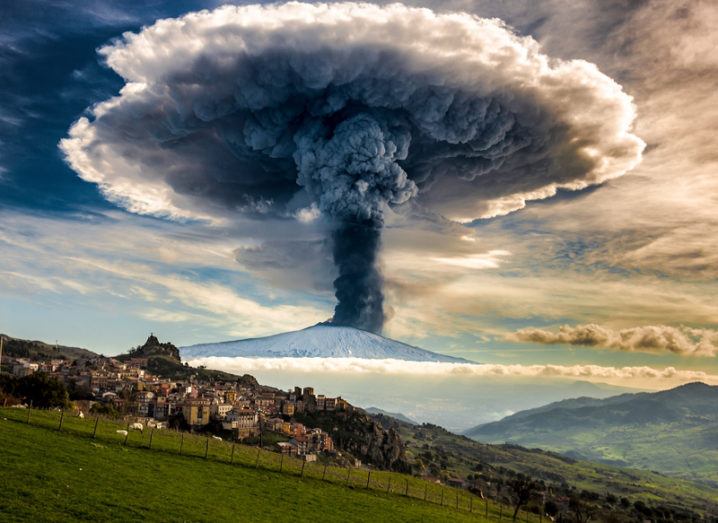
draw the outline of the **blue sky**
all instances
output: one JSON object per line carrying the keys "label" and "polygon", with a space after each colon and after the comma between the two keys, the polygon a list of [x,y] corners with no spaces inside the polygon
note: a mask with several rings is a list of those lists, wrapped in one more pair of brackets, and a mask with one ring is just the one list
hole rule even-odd
{"label": "blue sky", "polygon": [[[428,348],[488,363],[672,367],[717,372],[716,354],[718,233],[715,140],[716,72],[715,37],[703,21],[716,15],[707,3],[686,3],[686,28],[674,43],[667,40],[660,29],[677,22],[670,15],[681,6],[656,1],[649,7],[613,7],[594,13],[595,7],[556,0],[526,9],[523,2],[445,2],[431,7],[501,17],[519,33],[534,37],[548,56],[585,59],[622,85],[636,106],[635,133],[648,144],[641,163],[622,177],[583,191],[565,191],[504,216],[442,226],[393,218],[385,232],[381,256],[389,313],[385,334]],[[217,4],[197,2],[151,2],[147,3],[26,1],[4,3],[0,10],[0,305],[0,333],[88,347],[114,354],[137,344],[151,331],[180,345],[268,334],[305,326],[330,318],[333,308],[332,269],[316,225],[241,217],[229,223],[139,214],[113,202],[71,168],[58,145],[78,117],[91,117],[92,106],[116,95],[126,82],[96,52],[128,31],[137,32],[161,18],[172,18]],[[586,342],[581,326],[596,325]],[[447,217],[460,209],[441,208]]]}

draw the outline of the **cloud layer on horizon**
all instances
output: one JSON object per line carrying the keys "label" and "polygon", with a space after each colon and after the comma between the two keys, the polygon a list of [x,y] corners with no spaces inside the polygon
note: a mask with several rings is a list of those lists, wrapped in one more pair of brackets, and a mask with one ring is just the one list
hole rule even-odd
{"label": "cloud layer on horizon", "polygon": [[656,389],[695,381],[699,381],[718,386],[718,376],[703,371],[679,370],[673,367],[658,369],[646,366],[617,367],[594,365],[520,365],[444,363],[436,362],[416,362],[388,359],[334,358],[255,358],[233,357],[206,357],[189,360],[188,364],[240,374],[261,371],[279,371],[309,373],[385,374],[389,375],[478,378],[486,377],[501,378],[557,378],[583,380],[594,382],[626,385]]}

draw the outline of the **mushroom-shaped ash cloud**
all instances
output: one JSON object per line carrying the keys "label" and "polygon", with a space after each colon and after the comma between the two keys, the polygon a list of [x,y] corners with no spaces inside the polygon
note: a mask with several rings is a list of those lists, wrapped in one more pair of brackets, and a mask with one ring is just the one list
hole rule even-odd
{"label": "mushroom-shaped ash cloud", "polygon": [[443,14],[396,4],[385,6],[352,3],[310,4],[292,2],[279,5],[227,6],[159,21],[137,33],[129,33],[99,50],[107,64],[127,82],[118,96],[92,107],[91,116],[76,121],[61,146],[70,165],[87,181],[97,183],[106,197],[131,211],[180,219],[229,219],[236,215],[307,220],[317,216],[328,228],[337,270],[335,323],[379,332],[384,322],[382,280],[376,261],[386,214],[414,205],[459,222],[507,214],[524,206],[526,201],[553,196],[558,189],[577,190],[620,176],[639,162],[644,143],[630,132],[635,110],[621,87],[588,62],[555,60],[545,56],[533,38],[517,36],[498,20],[486,20],[465,13]]}

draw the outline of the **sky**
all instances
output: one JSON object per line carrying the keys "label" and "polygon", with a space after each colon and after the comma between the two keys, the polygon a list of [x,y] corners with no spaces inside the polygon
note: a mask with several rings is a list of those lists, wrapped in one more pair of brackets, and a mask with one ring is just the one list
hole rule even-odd
{"label": "sky", "polygon": [[[437,13],[466,12],[491,21],[482,30],[535,60],[569,71],[555,82],[567,88],[562,99],[541,81],[526,97],[514,84],[524,70],[521,60],[510,61],[489,75],[517,101],[543,100],[526,132],[533,138],[569,121],[567,133],[599,152],[583,178],[541,185],[525,174],[508,191],[478,180],[476,194],[451,181],[420,193],[412,209],[386,211],[378,256],[383,279],[385,335],[435,351],[522,370],[531,365],[670,368],[718,375],[718,156],[714,133],[718,125],[718,35],[718,9],[711,0],[666,0],[428,1],[409,2]],[[197,158],[207,165],[222,158],[181,144],[157,164],[148,143],[163,128],[147,109],[165,106],[130,86],[156,80],[185,56],[214,44],[199,32],[186,35],[150,31],[156,20],[219,7],[219,2],[81,2],[28,0],[0,5],[0,314],[0,332],[116,354],[142,342],[150,332],[179,345],[260,336],[305,327],[330,318],[335,306],[331,252],[317,206],[302,200],[282,215],[253,202],[251,212],[230,213],[219,204],[228,194],[194,195],[177,186],[197,169],[181,171],[163,186],[157,172]],[[481,86],[462,68],[484,43],[469,37],[441,43],[460,53],[456,72],[471,87]],[[139,32],[162,59],[154,63],[129,44]],[[209,87],[190,101],[218,113]],[[635,386],[651,388],[652,378],[626,374]],[[189,134],[189,124],[182,120],[170,131]],[[329,206],[318,199],[322,214]]]}

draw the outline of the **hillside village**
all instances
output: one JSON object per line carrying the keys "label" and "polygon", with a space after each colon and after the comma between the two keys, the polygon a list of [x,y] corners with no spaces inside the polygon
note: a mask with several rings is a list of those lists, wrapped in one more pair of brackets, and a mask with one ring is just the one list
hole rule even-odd
{"label": "hillside village", "polygon": [[293,418],[298,415],[321,413],[353,413],[354,407],[340,397],[329,397],[316,393],[311,386],[286,391],[260,385],[250,376],[239,377],[221,374],[218,380],[212,373],[208,379],[189,367],[181,367],[186,375],[185,379],[172,379],[149,372],[157,358],[180,364],[179,351],[171,344],[161,342],[151,334],[145,344],[132,350],[128,354],[116,357],[98,356],[73,360],[66,358],[40,359],[33,357],[4,357],[3,367],[18,378],[42,373],[63,383],[73,395],[74,403],[83,414],[98,413],[127,418],[153,428],[169,428],[218,434],[235,441],[255,440],[268,432],[274,434],[276,451],[314,461],[318,453],[332,455],[336,453],[332,436],[320,428],[309,427]]}

